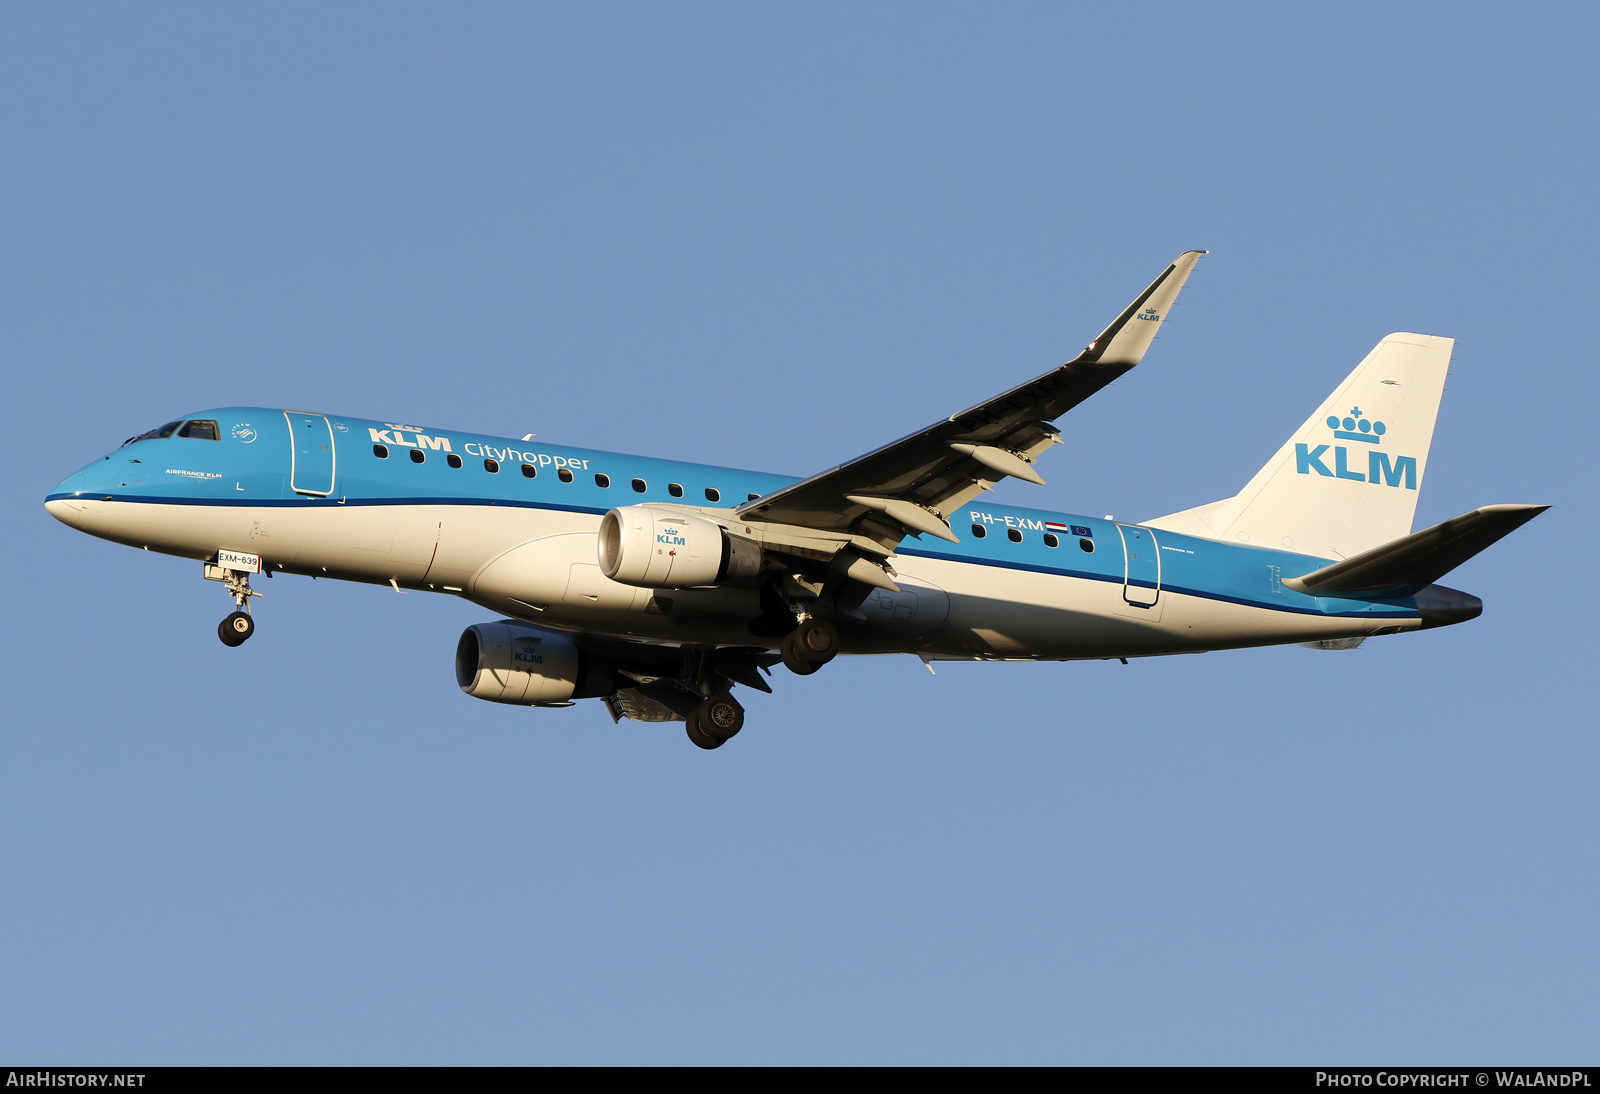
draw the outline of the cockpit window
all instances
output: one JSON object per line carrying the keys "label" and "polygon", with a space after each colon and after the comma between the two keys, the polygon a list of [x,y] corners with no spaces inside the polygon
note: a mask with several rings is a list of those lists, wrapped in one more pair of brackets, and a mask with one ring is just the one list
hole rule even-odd
{"label": "cockpit window", "polygon": [[183,425],[177,435],[185,438],[215,440],[219,439],[218,427],[216,421],[200,420],[191,420]]}
{"label": "cockpit window", "polygon": [[148,439],[163,439],[171,437],[183,420],[177,420],[166,424],[162,426],[131,438],[124,442],[124,446]]}

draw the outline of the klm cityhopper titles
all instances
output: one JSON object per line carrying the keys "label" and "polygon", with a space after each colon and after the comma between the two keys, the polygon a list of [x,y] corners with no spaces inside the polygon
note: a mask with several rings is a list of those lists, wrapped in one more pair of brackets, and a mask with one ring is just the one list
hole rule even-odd
{"label": "klm cityhopper titles", "polygon": [[236,647],[253,635],[251,576],[268,572],[328,577],[462,596],[502,617],[466,628],[454,664],[460,689],[480,700],[544,708],[599,698],[615,718],[684,723],[694,745],[716,749],[743,727],[735,685],[765,690],[772,665],[808,676],[839,654],[913,653],[925,660],[1054,660],[1128,658],[1285,643],[1349,650],[1367,638],[1463,622],[1480,614],[1480,600],[1435,582],[1547,507],[1527,504],[1490,505],[1420,532],[1411,531],[1453,340],[1404,332],[1386,336],[1236,496],[1138,524],[994,504],[983,496],[1006,477],[1043,485],[1036,462],[1060,440],[1051,422],[1140,363],[1202,251],[1180,256],[1074,360],[925,429],[807,479],[305,411],[242,407],[203,410],[139,435],[61,483],[46,499],[47,511],[69,526],[122,544],[197,559],[237,605],[218,627],[222,642]]}

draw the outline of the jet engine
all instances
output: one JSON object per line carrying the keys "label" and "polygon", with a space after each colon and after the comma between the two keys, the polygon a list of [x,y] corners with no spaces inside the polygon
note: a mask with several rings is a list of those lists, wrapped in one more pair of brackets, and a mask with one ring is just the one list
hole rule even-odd
{"label": "jet engine", "polygon": [[626,506],[611,510],[601,520],[597,551],[599,564],[606,576],[620,583],[651,588],[678,588],[713,585],[727,580],[756,577],[764,567],[761,549],[755,542],[729,534],[724,528],[706,518],[649,506]]}
{"label": "jet engine", "polygon": [[461,635],[456,652],[456,677],[461,690],[478,699],[516,705],[555,703],[606,693],[611,688],[613,672],[586,653],[570,636],[509,621],[470,625]]}

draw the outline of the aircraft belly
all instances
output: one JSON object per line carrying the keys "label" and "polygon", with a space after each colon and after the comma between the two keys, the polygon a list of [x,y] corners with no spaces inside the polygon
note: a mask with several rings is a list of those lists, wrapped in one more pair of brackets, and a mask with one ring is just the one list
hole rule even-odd
{"label": "aircraft belly", "polygon": [[933,584],[902,573],[896,579],[901,589],[897,592],[874,588],[853,612],[834,617],[841,636],[840,651],[847,654],[912,652],[940,628],[948,617],[949,599],[944,590]]}
{"label": "aircraft belly", "polygon": [[1162,589],[1162,615],[1140,618],[1124,599],[1122,583],[922,558],[897,560],[904,573],[941,585],[949,593],[949,619],[917,650],[954,657],[1065,659],[1160,655],[1365,635],[1387,628],[1413,629],[1420,619],[1327,616],[1276,610]]}

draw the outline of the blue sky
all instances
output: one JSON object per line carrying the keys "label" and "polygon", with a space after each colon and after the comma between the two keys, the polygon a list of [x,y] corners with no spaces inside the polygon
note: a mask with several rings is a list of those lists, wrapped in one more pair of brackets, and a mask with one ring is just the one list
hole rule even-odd
{"label": "blue sky", "polygon": [[[1600,1049],[1594,630],[1583,585],[1596,525],[1592,477],[1597,15],[1581,5],[301,5],[12,5],[0,10],[0,383],[13,425],[6,512],[0,815],[0,1058],[46,1063],[1292,1063],[1571,1062]],[[214,636],[228,602],[195,564],[115,547],[57,525],[39,503],[52,484],[130,435],[197,408],[241,403],[306,408],[805,474],[874,447],[1068,359],[1180,250],[1210,248],[1142,367],[1068,416],[1043,489],[1012,483],[1005,500],[1137,520],[1231,495],[1384,333],[1406,329],[1458,338],[1417,526],[1498,501],[1556,507],[1452,576],[1487,603],[1480,621],[1334,654],[1289,647],[1131,663],[942,666],[936,678],[912,657],[843,660],[749,700],[750,726],[729,748],[701,754],[673,727],[612,723],[597,704],[530,713],[471,701],[452,682],[455,637],[485,612],[451,599],[294,579],[272,581],[251,643],[229,651]]]}

